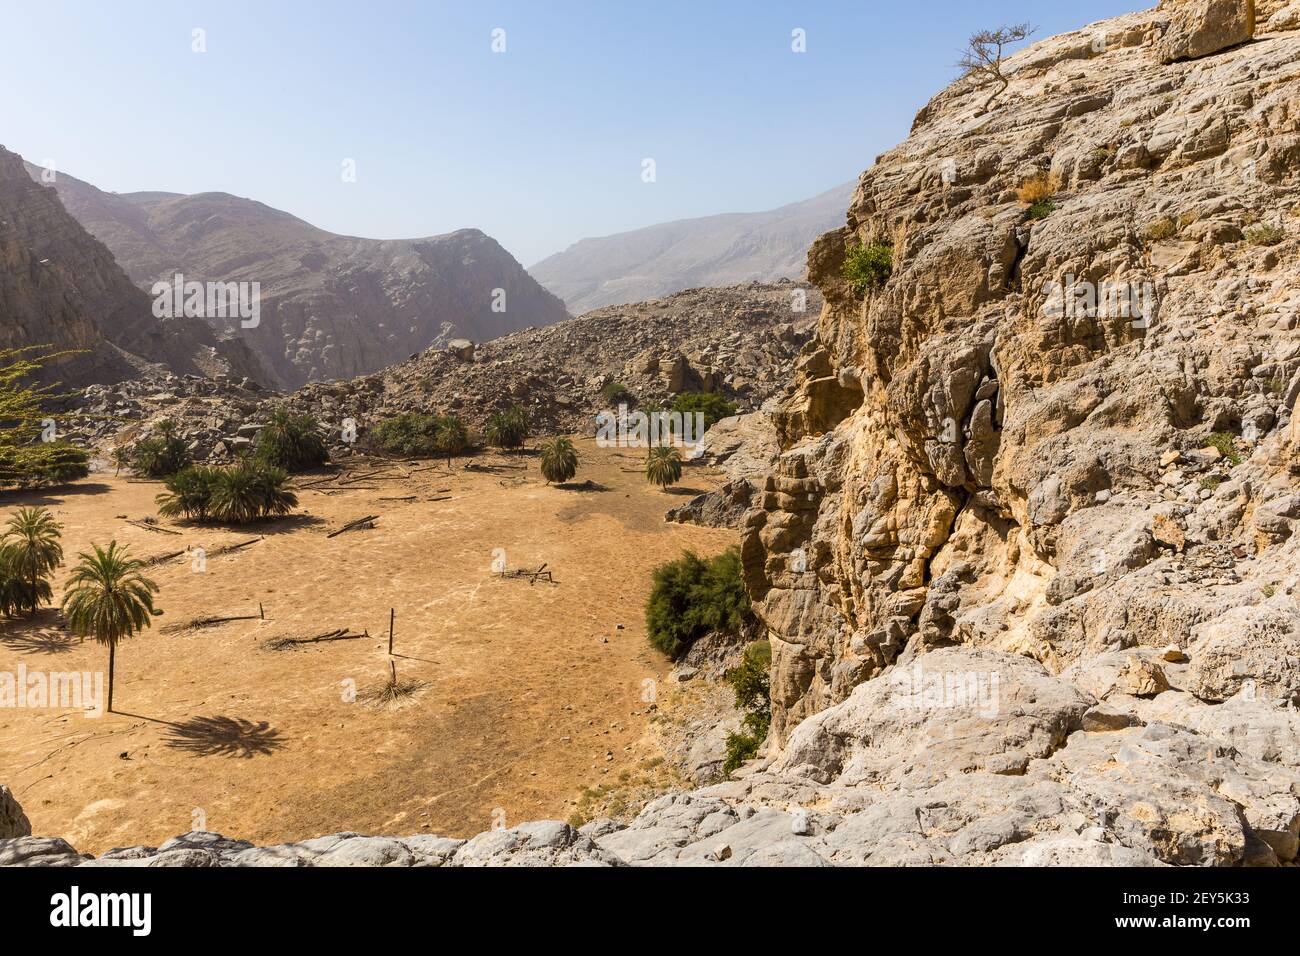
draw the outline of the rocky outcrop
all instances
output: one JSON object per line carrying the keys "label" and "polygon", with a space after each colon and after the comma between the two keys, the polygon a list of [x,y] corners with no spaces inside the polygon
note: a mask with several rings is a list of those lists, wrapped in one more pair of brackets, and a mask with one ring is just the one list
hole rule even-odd
{"label": "rocky outcrop", "polygon": [[286,845],[262,847],[208,833],[187,833],[160,846],[116,849],[92,860],[59,840],[29,837],[0,842],[0,865],[187,866],[323,866],[694,865],[705,866],[948,865],[1278,866],[1295,864],[1300,843],[1300,716],[1274,709],[1274,742],[1254,739],[1253,753],[1228,743],[1234,721],[1251,723],[1249,714],[1235,708],[1220,723],[1192,730],[1179,700],[1164,708],[1164,719],[1106,720],[1107,706],[1023,655],[951,647],[915,656],[889,676],[862,684],[845,700],[799,725],[780,758],[750,767],[729,781],[689,792],[665,795],[648,804],[630,824],[599,818],[576,830],[555,820],[484,833],[465,842],[436,836],[370,837],[347,833]]}
{"label": "rocky outcrop", "polygon": [[31,836],[31,825],[22,808],[7,786],[0,784],[0,839],[7,839]]}
{"label": "rocky outcrop", "polygon": [[[482,429],[492,413],[518,403],[526,409],[534,433],[594,433],[597,414],[627,404],[632,411],[650,401],[668,402],[679,390],[718,390],[745,412],[756,409],[787,389],[786,370],[810,336],[821,295],[796,283],[690,290],[662,300],[604,309],[547,327],[522,331],[481,345],[467,342],[432,348],[383,372],[346,382],[313,383],[287,396],[263,394],[253,382],[227,377],[205,382],[181,376],[153,376],[107,388],[88,388],[77,411],[66,420],[70,435],[91,444],[101,444],[118,433],[125,419],[135,432],[164,418],[173,419],[199,459],[224,460],[246,446],[278,404],[315,416],[340,454],[349,451],[342,439],[344,421],[353,419],[363,441],[368,426],[405,411],[455,413],[474,429]],[[729,452],[752,473],[776,449],[774,437]]]}
{"label": "rocky outcrop", "polygon": [[0,318],[0,349],[45,345],[78,352],[50,367],[49,373],[71,384],[118,382],[142,374],[156,364],[175,372],[204,375],[229,374],[262,378],[265,374],[256,358],[240,343],[221,340],[203,323],[189,319],[161,320],[155,318],[150,297],[134,287],[105,246],[94,238],[65,210],[54,190],[30,179],[20,156],[0,148]]}
{"label": "rocky outcrop", "polygon": [[[1179,645],[1194,662],[1187,689],[1208,702],[1226,699],[1249,685],[1268,706],[1294,699],[1292,622],[1265,608],[1293,600],[1297,563],[1290,426],[1300,381],[1295,210],[1300,199],[1300,131],[1293,65],[1300,56],[1300,34],[1283,32],[1249,44],[1250,3],[1169,4],[1037,43],[1007,61],[1011,85],[985,114],[987,94],[958,82],[919,112],[910,138],[863,174],[844,228],[821,238],[810,253],[810,274],[827,297],[815,341],[804,351],[797,394],[776,416],[785,447],[758,509],[748,515],[743,552],[750,592],[773,637],[773,745],[784,746],[799,723],[897,667],[900,653],[960,645],[1026,655],[1056,674],[1106,652]],[[848,245],[875,241],[892,247],[892,276],[860,296],[840,274]],[[1159,691],[1158,675],[1133,673],[1130,682]],[[1162,64],[1174,40],[1192,60]],[[1236,607],[1260,626],[1223,618]]]}
{"label": "rocky outcrop", "polygon": [[531,267],[529,272],[549,290],[562,298],[575,315],[599,308],[668,296],[693,287],[733,285],[753,281],[768,283],[784,278],[801,281],[805,274],[808,248],[815,238],[841,221],[854,187],[849,183],[807,200],[764,212],[727,214],[669,222],[604,237],[584,239]]}
{"label": "rocky outcrop", "polygon": [[[180,272],[187,281],[259,282],[261,301],[258,326],[242,329],[237,320],[207,319],[221,334],[238,338],[263,360],[278,387],[292,388],[309,381],[345,379],[375,372],[426,348],[463,336],[481,342],[530,326],[548,325],[568,317],[563,303],[540,286],[494,239],[473,228],[420,239],[382,241],[334,235],[261,203],[225,194],[107,193],[59,171],[54,185],[68,210],[116,256],[133,281],[145,289]],[[39,167],[28,167],[33,178],[42,176]]]}

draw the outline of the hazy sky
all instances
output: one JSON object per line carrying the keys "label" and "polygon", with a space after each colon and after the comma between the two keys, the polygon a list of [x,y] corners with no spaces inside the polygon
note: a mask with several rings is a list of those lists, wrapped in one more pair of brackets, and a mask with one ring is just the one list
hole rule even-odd
{"label": "hazy sky", "polygon": [[[5,29],[0,42],[0,143],[40,164],[51,158],[60,169],[108,190],[224,191],[261,200],[334,232],[378,238],[429,236],[468,226],[483,228],[527,266],[579,239],[684,217],[772,208],[850,181],[879,154],[905,137],[916,110],[951,79],[962,40],[975,29],[1030,19],[1044,36],[1141,7],[1141,0],[928,0],[924,3],[889,0],[611,0],[295,2],[291,0],[4,2]],[[806,53],[791,51],[794,29],[806,31]],[[643,160],[654,159],[656,182],[643,182]],[[355,160],[356,182],[343,182],[344,160]],[[205,30],[206,52],[194,52],[194,29]],[[504,30],[505,53],[492,52],[495,29]]]}

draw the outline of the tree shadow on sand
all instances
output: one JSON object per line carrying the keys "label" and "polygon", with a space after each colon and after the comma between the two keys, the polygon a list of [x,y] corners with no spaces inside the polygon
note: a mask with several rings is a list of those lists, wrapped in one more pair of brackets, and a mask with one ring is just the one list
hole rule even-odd
{"label": "tree shadow on sand", "polygon": [[242,719],[223,716],[207,717],[199,716],[180,723],[169,723],[169,729],[162,740],[166,746],[198,756],[228,756],[249,759],[258,755],[269,755],[284,745],[279,733],[265,721],[257,723]]}
{"label": "tree shadow on sand", "polygon": [[57,654],[69,652],[78,646],[79,641],[66,631],[60,614],[56,608],[41,608],[33,618],[18,618],[5,621],[0,634],[0,645],[20,653],[45,654]]}

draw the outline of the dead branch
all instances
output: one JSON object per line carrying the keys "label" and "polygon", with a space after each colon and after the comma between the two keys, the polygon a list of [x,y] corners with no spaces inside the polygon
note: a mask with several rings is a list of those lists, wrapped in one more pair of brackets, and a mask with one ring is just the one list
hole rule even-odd
{"label": "dead branch", "polygon": [[326,538],[333,538],[347,531],[358,529],[363,527],[370,528],[374,527],[374,521],[378,520],[379,515],[370,515],[349,522],[342,527],[328,534]]}
{"label": "dead branch", "polygon": [[293,648],[297,646],[338,641],[361,639],[369,636],[368,632],[359,634],[351,632],[348,628],[343,628],[308,637],[283,636],[265,641],[263,647],[268,650],[277,651]]}

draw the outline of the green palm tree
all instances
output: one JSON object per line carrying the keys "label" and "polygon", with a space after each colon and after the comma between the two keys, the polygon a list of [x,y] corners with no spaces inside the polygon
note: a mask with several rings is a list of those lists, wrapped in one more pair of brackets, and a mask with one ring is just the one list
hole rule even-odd
{"label": "green palm tree", "polygon": [[282,468],[266,466],[255,467],[256,475],[256,485],[261,516],[266,517],[279,517],[290,513],[298,504],[298,496],[284,486],[288,480],[288,473]]}
{"label": "green palm tree", "polygon": [[24,606],[26,602],[27,589],[15,569],[14,546],[0,542],[0,616],[15,616]]}
{"label": "green palm tree", "polygon": [[81,637],[90,636],[109,647],[109,660],[107,710],[112,713],[116,647],[119,641],[149,627],[153,617],[162,613],[153,606],[153,595],[158,592],[158,585],[141,574],[144,562],[130,558],[127,549],[120,549],[113,540],[106,551],[95,545],[93,554],[79,553],[80,563],[75,567],[67,584],[63,601],[63,611],[71,631]]}
{"label": "green palm tree", "polygon": [[561,483],[572,479],[577,471],[578,459],[576,451],[571,440],[566,437],[558,437],[543,445],[541,456],[541,470],[547,482]]}
{"label": "green palm tree", "polygon": [[196,465],[183,469],[165,480],[166,492],[156,496],[159,514],[168,519],[183,518],[188,520],[203,521],[207,518],[211,498],[219,473],[217,469],[206,466]]}
{"label": "green palm tree", "polygon": [[647,461],[645,473],[648,481],[665,489],[680,480],[683,468],[682,458],[679,449],[673,446],[660,445],[651,449]]}
{"label": "green palm tree", "polygon": [[467,428],[460,418],[454,415],[450,415],[440,421],[435,431],[435,443],[438,449],[448,454],[449,467],[455,455],[460,454],[469,444],[469,434]]}
{"label": "green palm tree", "polygon": [[527,438],[528,432],[527,414],[521,405],[515,404],[505,411],[493,413],[489,419],[484,435],[489,444],[504,449],[513,449],[521,447]]}
{"label": "green palm tree", "polygon": [[11,549],[9,560],[12,572],[21,580],[26,588],[26,604],[30,614],[34,615],[40,602],[52,600],[52,591],[47,579],[63,561],[63,550],[59,543],[61,527],[46,508],[21,508],[9,521],[4,535],[0,537]]}

